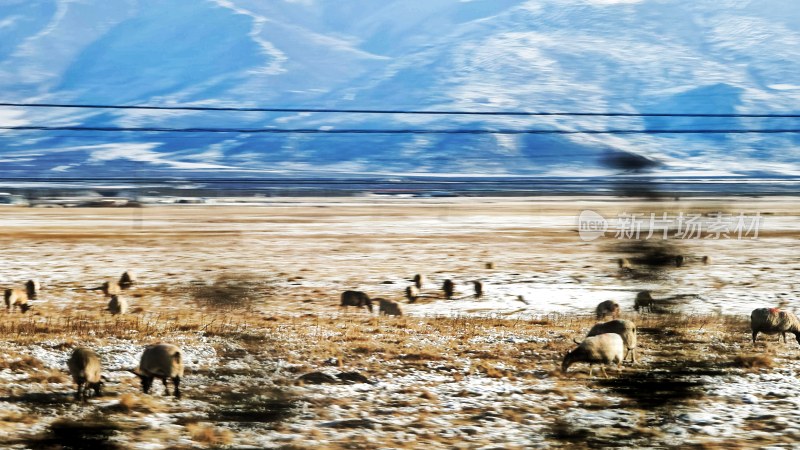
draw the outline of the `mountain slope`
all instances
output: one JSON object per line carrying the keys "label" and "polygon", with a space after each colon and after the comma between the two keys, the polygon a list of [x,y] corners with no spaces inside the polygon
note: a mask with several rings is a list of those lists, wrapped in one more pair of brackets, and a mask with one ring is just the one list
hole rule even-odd
{"label": "mountain slope", "polygon": [[[800,90],[800,14],[781,0],[708,2],[652,0],[483,0],[289,1],[223,0],[194,2],[134,0],[76,2],[68,0],[15,1],[0,2],[0,85],[3,101],[114,104],[172,104],[411,110],[741,113],[796,113]],[[297,175],[379,173],[529,175],[593,175],[615,172],[604,164],[612,154],[633,153],[662,164],[661,173],[800,175],[798,134],[566,135],[324,135],[272,135],[0,131],[0,161],[7,176],[74,176],[126,174],[134,167],[139,174],[182,175],[197,173]],[[41,109],[0,107],[0,125],[57,125],[161,127],[444,129],[621,129],[800,128],[799,119],[751,118],[630,118],[547,116],[543,117],[273,113]]]}

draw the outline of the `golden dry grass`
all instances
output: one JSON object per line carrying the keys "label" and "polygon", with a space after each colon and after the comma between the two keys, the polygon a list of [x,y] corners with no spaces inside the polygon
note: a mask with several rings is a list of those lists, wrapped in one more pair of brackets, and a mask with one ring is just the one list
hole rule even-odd
{"label": "golden dry grass", "polygon": [[[0,369],[29,375],[23,390],[0,387],[1,394],[23,404],[33,400],[58,404],[75,390],[64,369],[51,369],[20,349],[46,342],[50,349],[67,350],[77,345],[102,346],[114,341],[145,345],[157,340],[176,340],[187,346],[211,341],[221,362],[252,361],[255,366],[203,367],[188,375],[184,394],[189,400],[209,404],[213,411],[200,413],[158,395],[141,395],[137,379],[124,379],[109,388],[103,409],[91,402],[85,409],[132,422],[154,412],[177,415],[183,439],[193,439],[193,444],[174,444],[175,448],[221,447],[246,443],[217,423],[207,420],[207,414],[264,413],[263,398],[284,406],[301,400],[318,421],[363,415],[383,420],[385,432],[369,437],[354,431],[346,437],[325,426],[305,430],[303,438],[284,442],[284,448],[309,448],[309,440],[325,441],[325,448],[412,448],[465,446],[464,436],[443,433],[440,420],[450,395],[475,404],[483,394],[463,387],[472,379],[515,383],[524,397],[553,400],[523,407],[508,401],[494,420],[522,424],[537,420],[549,423],[565,440],[552,439],[553,447],[585,446],[579,429],[554,420],[573,408],[597,410],[613,407],[644,414],[645,408],[633,397],[614,404],[605,396],[610,388],[580,365],[565,375],[560,373],[560,360],[596,321],[590,311],[585,314],[543,314],[531,319],[477,316],[376,318],[361,311],[339,312],[337,306],[340,289],[382,286],[399,294],[414,273],[456,273],[468,280],[485,273],[552,274],[600,271],[622,285],[612,257],[599,246],[578,245],[573,226],[531,227],[524,220],[533,216],[559,220],[587,207],[612,216],[619,209],[653,208],[649,203],[558,202],[505,200],[493,203],[479,199],[442,205],[434,202],[411,205],[388,202],[384,206],[348,199],[349,204],[316,206],[282,203],[270,208],[142,208],[140,228],[134,227],[130,210],[12,210],[25,226],[11,223],[0,240],[9,261],[25,261],[36,255],[43,279],[55,273],[28,315],[0,313],[0,340],[12,347],[0,361]],[[622,377],[633,380],[653,372],[743,373],[783,366],[791,357],[786,346],[772,343],[749,344],[747,317],[721,314],[648,314],[624,316],[636,320],[640,330],[640,364],[625,367]],[[356,371],[378,382],[414,375],[444,381],[424,382],[391,392],[391,401],[375,406],[360,396],[325,395],[325,386],[296,386],[296,377],[317,370],[335,372]],[[87,289],[128,269],[135,270],[142,281],[128,292],[132,313],[116,318],[102,312],[107,300]],[[482,420],[480,408],[468,406],[455,411],[451,426],[473,426]],[[624,431],[626,439],[668,439],[642,420]],[[505,216],[487,230],[460,226],[459,219],[475,217]],[[687,212],[719,209],[719,205],[664,204],[658,210],[674,207]],[[141,441],[163,437],[164,431],[142,428],[129,435]],[[402,442],[395,435],[409,426],[418,432],[416,442]],[[32,420],[11,413],[0,419],[6,428]],[[277,289],[266,295],[241,287],[252,282]],[[764,209],[762,203],[748,202],[734,206],[745,213]],[[797,216],[796,208],[780,204],[770,208],[777,214]],[[722,243],[712,242],[713,265],[721,264]],[[421,309],[439,301],[438,292],[417,302]],[[768,239],[797,236],[786,231],[764,231]],[[96,228],[78,226],[71,221],[78,216],[97,223]],[[268,428],[294,434],[291,424],[278,422]],[[470,437],[469,446],[493,445],[479,435]],[[405,223],[416,219],[425,220],[425,234]],[[734,280],[707,280],[711,288],[732,285]],[[714,439],[696,445],[708,448],[732,440]],[[675,401],[688,405],[703,400],[688,396]],[[24,389],[46,392],[39,397],[25,397]],[[236,404],[244,409],[229,412],[216,409]],[[9,279],[21,275],[8,265]],[[203,389],[191,386],[196,379]]]}

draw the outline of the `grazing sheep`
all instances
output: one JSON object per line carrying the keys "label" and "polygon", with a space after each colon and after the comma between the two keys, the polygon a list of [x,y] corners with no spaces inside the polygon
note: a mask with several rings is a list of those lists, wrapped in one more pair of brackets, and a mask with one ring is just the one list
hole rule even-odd
{"label": "grazing sheep", "polygon": [[632,321],[618,319],[603,323],[595,324],[590,330],[586,337],[596,336],[607,333],[617,333],[622,339],[626,350],[623,363],[630,353],[632,363],[636,363],[637,331],[636,326]]}
{"label": "grazing sheep", "polygon": [[129,271],[125,271],[121,276],[118,283],[121,289],[129,289],[132,285],[136,283],[136,278],[133,273]]}
{"label": "grazing sheep", "polygon": [[483,294],[483,286],[482,282],[478,281],[473,281],[474,289],[475,292],[474,295],[475,298],[480,298]]}
{"label": "grazing sheep", "polygon": [[786,333],[789,332],[794,334],[800,345],[800,321],[796,315],[790,312],[782,311],[777,308],[759,308],[752,311],[751,316],[752,339],[754,344],[759,332],[771,335],[779,333],[783,336],[784,343],[786,343]]}
{"label": "grazing sheep", "polygon": [[76,399],[86,400],[88,396],[87,389],[94,389],[95,395],[99,397],[102,384],[102,365],[99,357],[93,350],[83,347],[79,347],[74,350],[67,362],[68,369],[74,381],[77,385]]}
{"label": "grazing sheep", "polygon": [[444,292],[444,294],[447,299],[451,299],[454,294],[454,284],[452,280],[448,279],[446,279],[443,284],[442,288]]}
{"label": "grazing sheep", "polygon": [[28,280],[25,285],[26,293],[29,299],[34,300],[37,298],[38,293],[40,289],[40,283],[35,280]]}
{"label": "grazing sheep", "polygon": [[[613,333],[606,333],[595,336],[588,337],[573,350],[566,355],[562,363],[562,372],[566,373],[569,367],[574,364],[580,362],[585,362],[590,364],[589,376],[591,376],[594,364],[607,364],[616,363],[621,371],[621,364],[624,358],[624,343],[622,338],[619,334]],[[601,365],[601,371],[606,379],[608,377],[603,366]]]}
{"label": "grazing sheep", "polygon": [[115,295],[119,295],[121,292],[120,284],[115,281],[105,281],[100,287],[100,289],[103,293],[107,297]]}
{"label": "grazing sheep", "polygon": [[612,300],[607,300],[598,304],[596,308],[596,313],[598,320],[610,314],[614,318],[618,317],[620,309],[619,304]]}
{"label": "grazing sheep", "polygon": [[30,309],[30,305],[28,305],[28,295],[24,290],[20,289],[6,289],[4,293],[4,297],[5,303],[7,310],[15,309],[18,305],[22,313],[26,312]]}
{"label": "grazing sheep", "polygon": [[647,308],[648,311],[652,312],[652,308],[655,302],[649,290],[644,290],[646,291],[641,291],[637,294],[634,305],[634,308],[637,312],[641,309]]}
{"label": "grazing sheep", "polygon": [[702,256],[701,260],[703,264],[708,265],[706,264],[710,264],[711,260],[710,256],[709,256],[705,255],[707,256]]}
{"label": "grazing sheep", "polygon": [[340,307],[344,307],[353,306],[360,308],[366,306],[371,314],[373,310],[372,301],[366,293],[359,291],[353,291],[349,290],[341,293],[341,300]]}
{"label": "grazing sheep", "polygon": [[141,380],[144,394],[149,393],[154,378],[161,379],[165,387],[165,395],[169,395],[169,391],[167,379],[172,379],[174,390],[174,398],[181,398],[179,386],[180,380],[184,373],[184,366],[182,358],[182,352],[180,348],[172,344],[160,343],[152,345],[146,347],[141,357],[139,368],[133,371]]}
{"label": "grazing sheep", "polygon": [[426,280],[425,276],[420,274],[416,274],[413,279],[415,287],[418,289],[422,289],[423,284],[427,281]]}
{"label": "grazing sheep", "polygon": [[675,256],[675,263],[676,267],[682,267],[685,261],[685,257],[682,255],[679,255]]}
{"label": "grazing sheep", "polygon": [[395,301],[382,298],[378,298],[373,300],[379,303],[379,315],[381,314],[397,316],[402,316],[402,311],[400,305]]}
{"label": "grazing sheep", "polygon": [[410,303],[414,303],[417,299],[419,296],[419,290],[416,286],[412,285],[407,287],[405,291],[405,295],[409,302]]}
{"label": "grazing sheep", "polygon": [[110,300],[108,304],[108,309],[112,315],[120,314],[126,314],[128,310],[128,304],[124,297],[120,297],[116,295],[112,295]]}

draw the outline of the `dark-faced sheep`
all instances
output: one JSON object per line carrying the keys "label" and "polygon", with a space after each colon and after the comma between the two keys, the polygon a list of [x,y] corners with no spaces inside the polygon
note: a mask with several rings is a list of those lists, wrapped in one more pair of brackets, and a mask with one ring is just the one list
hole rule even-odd
{"label": "dark-faced sheep", "polygon": [[40,283],[35,280],[28,280],[25,285],[26,293],[29,299],[34,300],[36,299],[40,290]]}
{"label": "dark-faced sheep", "polygon": [[615,318],[619,315],[620,308],[618,303],[612,300],[607,300],[598,304],[596,308],[596,315],[598,319],[605,318],[608,314]]}
{"label": "dark-faced sheep", "polygon": [[709,255],[708,257],[706,254],[706,256],[702,256],[701,261],[702,263],[706,265],[711,263],[711,259]]}
{"label": "dark-faced sheep", "polygon": [[108,309],[110,313],[114,315],[119,314],[126,314],[128,310],[128,304],[124,297],[121,297],[116,295],[112,295],[110,300],[108,304]]}
{"label": "dark-faced sheep", "polygon": [[366,307],[369,310],[370,314],[373,310],[372,302],[369,296],[365,293],[360,291],[355,291],[349,290],[341,293],[341,298],[340,307],[344,307],[353,306],[360,308]]}
{"label": "dark-faced sheep", "polygon": [[652,296],[650,291],[644,290],[646,291],[641,291],[637,294],[634,305],[634,310],[638,311],[646,309],[651,312],[655,301]]}
{"label": "dark-faced sheep", "polygon": [[128,289],[136,282],[136,278],[133,273],[129,271],[125,271],[121,276],[118,283],[121,289]]}
{"label": "dark-faced sheep", "polygon": [[451,279],[446,279],[443,283],[443,284],[442,288],[445,296],[445,298],[450,299],[453,297],[454,293],[454,283]]}
{"label": "dark-faced sheep", "polygon": [[412,285],[407,287],[405,291],[405,295],[409,302],[409,303],[413,303],[418,299],[419,295],[420,295],[419,290],[416,286]]}
{"label": "dark-faced sheep", "polygon": [[416,274],[413,279],[415,287],[418,289],[422,289],[423,285],[426,281],[425,276],[420,274]]}
{"label": "dark-faced sheep", "polygon": [[677,267],[681,267],[684,265],[685,261],[685,257],[682,255],[676,255],[675,258],[675,266]]}
{"label": "dark-faced sheep", "polygon": [[28,305],[28,298],[27,294],[24,290],[20,289],[6,289],[4,293],[4,299],[7,310],[12,310],[12,307],[15,311],[18,306],[23,314],[30,309],[30,305]]}
{"label": "dark-faced sheep", "polygon": [[102,365],[99,357],[93,350],[83,347],[79,347],[74,350],[67,362],[67,366],[72,377],[77,386],[76,399],[80,399],[84,401],[88,398],[88,390],[93,388],[95,395],[99,397],[102,383]]}
{"label": "dark-faced sheep", "polygon": [[479,281],[473,281],[474,289],[474,298],[478,298],[482,297],[483,293],[483,283]]}
{"label": "dark-faced sheep", "polygon": [[627,320],[618,319],[594,325],[590,330],[586,337],[596,336],[607,333],[616,333],[622,338],[626,351],[623,360],[627,359],[629,354],[631,355],[631,362],[636,363],[637,331],[636,325],[632,322]]}
{"label": "dark-faced sheep", "polygon": [[148,395],[154,378],[158,378],[162,380],[165,388],[165,395],[169,395],[168,379],[172,380],[174,388],[174,398],[181,398],[180,386],[180,380],[184,373],[184,367],[182,353],[179,347],[171,344],[160,343],[146,347],[141,357],[139,368],[133,372],[141,379],[143,392]]}
{"label": "dark-faced sheep", "polygon": [[624,345],[622,337],[615,333],[606,333],[595,336],[588,337],[573,350],[566,355],[562,363],[562,372],[566,373],[569,367],[574,364],[580,362],[584,362],[590,364],[589,376],[591,376],[594,364],[601,364],[601,371],[606,379],[608,377],[602,365],[616,363],[621,371],[621,364],[624,358]]}
{"label": "dark-faced sheep", "polygon": [[392,300],[382,298],[378,298],[373,301],[377,301],[379,305],[379,314],[398,316],[402,316],[402,311],[400,305],[396,302]]}
{"label": "dark-faced sheep", "polygon": [[758,333],[763,333],[771,335],[778,334],[782,335],[785,344],[786,342],[786,333],[789,332],[794,334],[797,341],[800,345],[800,321],[796,315],[790,312],[781,310],[777,308],[759,308],[752,311],[751,316],[751,326],[753,343],[755,343]]}

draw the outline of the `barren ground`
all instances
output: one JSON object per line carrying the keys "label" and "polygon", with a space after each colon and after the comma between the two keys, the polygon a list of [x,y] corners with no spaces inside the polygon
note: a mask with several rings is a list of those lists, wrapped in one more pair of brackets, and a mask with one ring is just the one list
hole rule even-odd
{"label": "barren ground", "polygon": [[[0,312],[0,446],[11,448],[73,448],[89,441],[92,448],[194,448],[198,446],[244,448],[379,448],[686,447],[709,448],[791,447],[799,438],[800,353],[791,333],[787,345],[768,335],[752,346],[746,317],[754,307],[781,306],[794,311],[798,294],[800,211],[794,198],[701,200],[658,202],[572,198],[494,199],[490,198],[404,199],[349,198],[345,199],[280,199],[258,206],[165,206],[130,209],[68,209],[2,208],[0,279],[5,287],[21,286],[28,278],[40,279],[44,288],[28,314]],[[670,250],[687,256],[685,266],[620,271],[615,260],[628,255],[613,236],[584,243],[576,231],[576,216],[586,208],[610,218],[620,212],[762,214],[758,239],[707,239],[675,241]],[[603,378],[578,365],[561,375],[560,360],[595,322],[593,306],[605,299],[614,299],[640,328],[639,362]],[[185,350],[187,366],[182,400],[161,396],[162,384],[156,383],[156,395],[143,395],[132,373],[144,344],[173,341]],[[77,345],[91,346],[102,356],[109,379],[103,395],[83,404],[73,401],[74,388],[64,362]],[[403,302],[403,318],[369,316],[366,311],[339,311],[338,295],[347,288]],[[114,318],[104,311],[107,299],[93,288],[127,270],[136,273],[140,282],[123,294],[132,306],[130,314]],[[299,376],[318,371],[333,375],[356,371],[370,382],[315,383],[298,381]],[[663,301],[659,312],[637,314],[632,307],[636,292],[644,288]],[[408,305],[402,293],[416,272],[428,277],[421,300]],[[457,282],[456,300],[441,299],[439,287],[446,277]],[[484,298],[472,299],[472,279],[485,282]],[[699,261],[704,254],[713,258],[707,266]]]}

